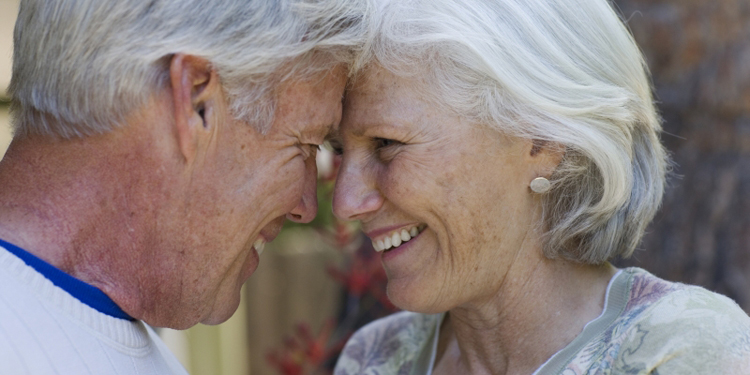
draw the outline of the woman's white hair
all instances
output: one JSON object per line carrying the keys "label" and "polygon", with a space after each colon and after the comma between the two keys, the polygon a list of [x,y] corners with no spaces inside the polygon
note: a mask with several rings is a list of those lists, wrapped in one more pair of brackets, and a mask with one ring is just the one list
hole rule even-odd
{"label": "woman's white hair", "polygon": [[355,0],[345,2],[323,0],[22,0],[14,34],[13,73],[10,88],[15,136],[38,134],[68,138],[108,132],[123,122],[126,115],[149,101],[157,89],[168,86],[170,57],[177,52],[205,57],[217,71],[236,117],[265,131],[271,124],[274,111],[273,88],[286,78],[323,71],[343,62],[350,62],[353,50],[361,41],[363,26],[361,20],[365,3]]}
{"label": "woman's white hair", "polygon": [[416,77],[424,81],[424,94],[446,107],[478,123],[487,124],[504,133],[534,140],[537,144],[560,145],[566,149],[563,160],[550,178],[554,186],[543,198],[544,254],[550,258],[561,257],[589,264],[599,264],[618,256],[627,257],[632,254],[661,203],[668,159],[659,138],[661,127],[652,99],[650,82],[642,55],[628,30],[607,0],[372,0],[376,11],[371,15],[369,36],[364,49],[354,66],[355,72],[375,63],[398,75]]}

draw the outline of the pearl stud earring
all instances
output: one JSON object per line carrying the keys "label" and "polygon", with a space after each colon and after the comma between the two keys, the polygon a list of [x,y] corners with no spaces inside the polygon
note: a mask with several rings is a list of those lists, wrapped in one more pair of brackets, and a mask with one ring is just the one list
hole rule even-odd
{"label": "pearl stud earring", "polygon": [[542,177],[538,177],[531,181],[530,186],[531,190],[536,193],[541,194],[545,193],[550,190],[551,186],[551,185],[550,181],[546,178]]}

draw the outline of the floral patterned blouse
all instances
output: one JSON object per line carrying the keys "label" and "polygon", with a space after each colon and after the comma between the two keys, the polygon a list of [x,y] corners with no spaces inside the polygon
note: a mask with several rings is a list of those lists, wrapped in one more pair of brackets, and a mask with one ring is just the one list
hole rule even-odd
{"label": "floral patterned blouse", "polygon": [[[601,315],[587,324],[579,335],[569,344],[550,358],[533,375],[555,374],[568,375],[591,374],[680,374],[750,374],[750,317],[734,302],[728,298],[699,287],[665,281],[639,268],[629,268],[619,271],[611,280],[607,290],[604,309]],[[442,314],[428,315],[409,312],[401,312],[373,322],[359,330],[348,342],[336,366],[335,375],[367,374],[372,375],[431,375]]]}

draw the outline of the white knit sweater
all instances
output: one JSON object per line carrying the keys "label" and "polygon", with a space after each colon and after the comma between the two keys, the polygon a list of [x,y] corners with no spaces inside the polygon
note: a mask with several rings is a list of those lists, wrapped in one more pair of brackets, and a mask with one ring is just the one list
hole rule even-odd
{"label": "white knit sweater", "polygon": [[0,375],[50,375],[54,374],[97,375],[112,374],[125,375],[188,374],[150,327],[140,321],[130,321],[106,315],[83,303],[64,290],[54,285],[51,281],[4,248],[0,246]]}

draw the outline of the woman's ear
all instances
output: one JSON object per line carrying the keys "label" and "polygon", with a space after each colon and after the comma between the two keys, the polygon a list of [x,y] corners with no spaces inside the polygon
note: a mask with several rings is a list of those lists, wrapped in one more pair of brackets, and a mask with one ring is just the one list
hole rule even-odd
{"label": "woman's ear", "polygon": [[174,121],[178,144],[181,151],[186,160],[194,160],[200,141],[208,135],[212,122],[210,114],[213,108],[221,98],[221,89],[218,76],[208,60],[193,55],[175,54],[170,61],[170,80],[174,105]]}

